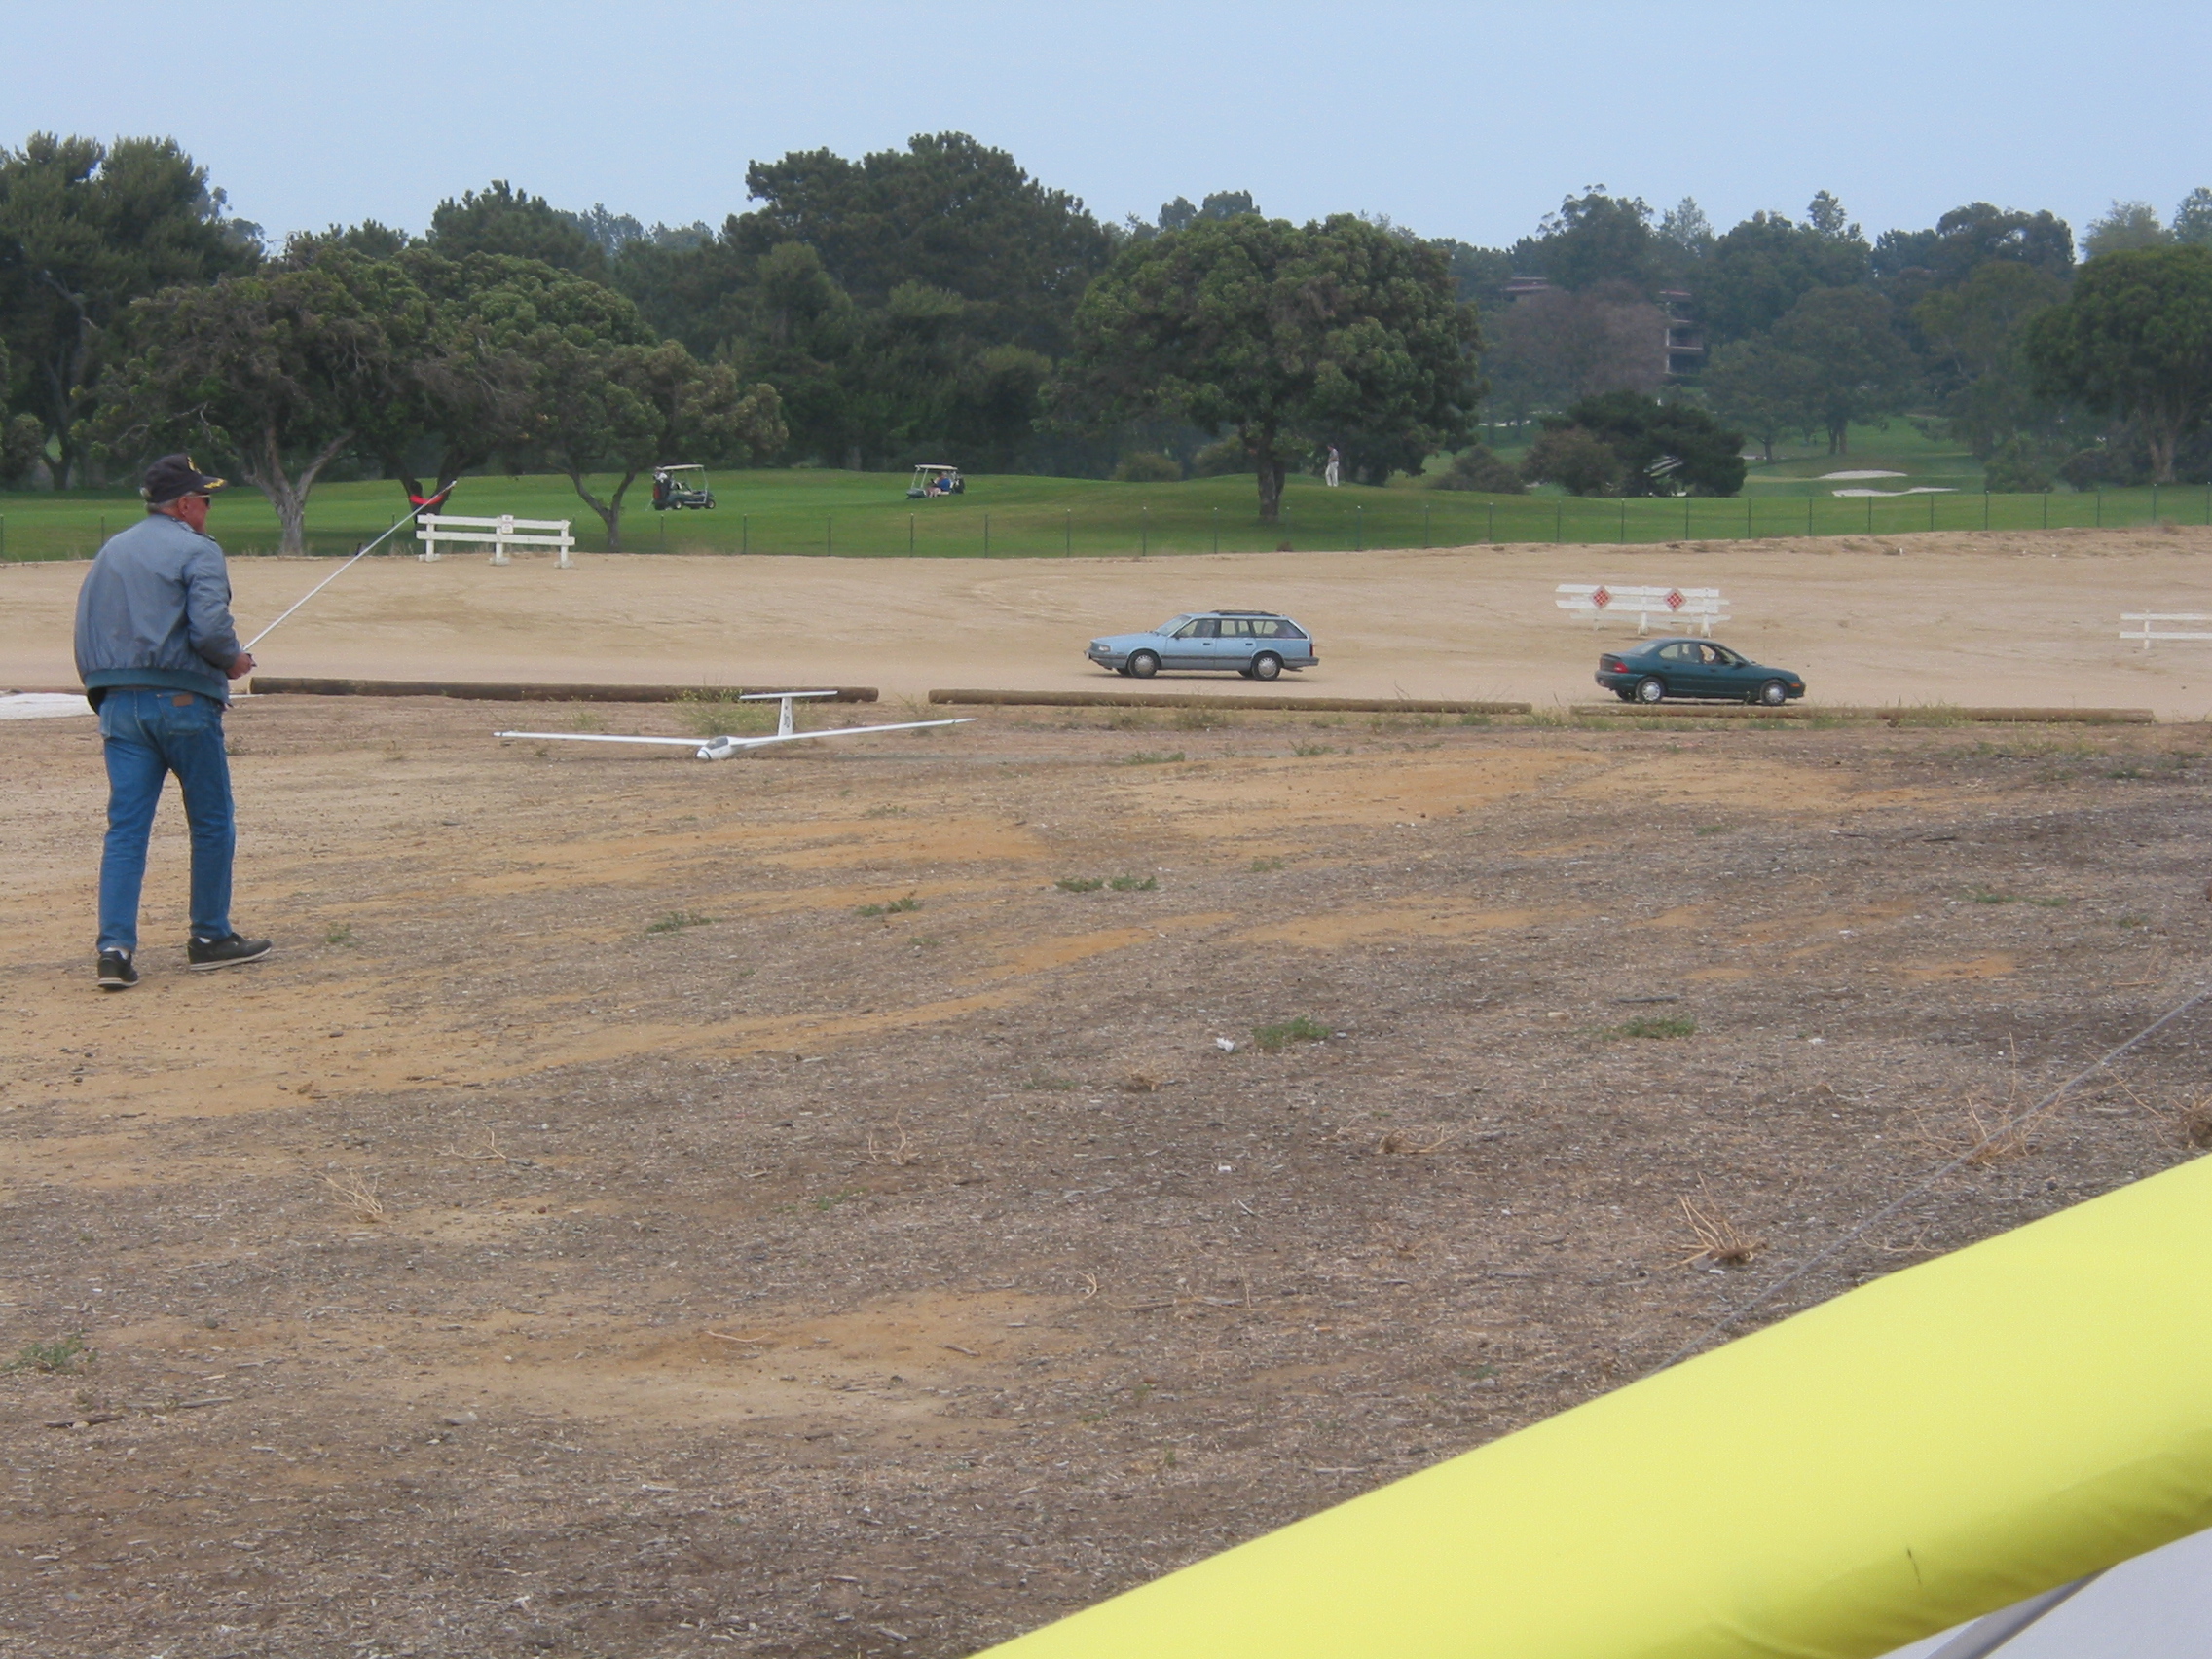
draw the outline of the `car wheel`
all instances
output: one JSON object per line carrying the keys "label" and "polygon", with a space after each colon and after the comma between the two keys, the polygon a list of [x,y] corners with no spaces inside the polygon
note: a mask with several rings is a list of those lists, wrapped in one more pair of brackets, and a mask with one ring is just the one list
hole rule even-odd
{"label": "car wheel", "polygon": [[1634,700],[1644,705],[1654,705],[1662,701],[1667,695],[1667,688],[1663,681],[1655,677],[1645,677],[1637,683],[1633,691]]}
{"label": "car wheel", "polygon": [[1756,700],[1765,707],[1776,708],[1784,706],[1788,700],[1788,685],[1780,680],[1771,680],[1760,685]]}
{"label": "car wheel", "polygon": [[1261,681],[1274,681],[1282,671],[1282,659],[1271,652],[1262,652],[1252,660],[1249,671],[1251,677]]}
{"label": "car wheel", "polygon": [[1161,666],[1159,656],[1149,651],[1138,651],[1130,657],[1125,671],[1134,678],[1149,679],[1157,675]]}

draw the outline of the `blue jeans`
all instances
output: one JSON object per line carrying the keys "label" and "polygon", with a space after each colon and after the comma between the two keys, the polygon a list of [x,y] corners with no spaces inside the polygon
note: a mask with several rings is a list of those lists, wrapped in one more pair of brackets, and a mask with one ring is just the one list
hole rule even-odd
{"label": "blue jeans", "polygon": [[220,703],[194,693],[139,688],[107,690],[99,708],[99,723],[110,785],[108,820],[99,883],[99,950],[136,950],[137,917],[151,829],[166,774],[178,778],[191,837],[191,937],[220,940],[231,933],[230,910],[236,830]]}

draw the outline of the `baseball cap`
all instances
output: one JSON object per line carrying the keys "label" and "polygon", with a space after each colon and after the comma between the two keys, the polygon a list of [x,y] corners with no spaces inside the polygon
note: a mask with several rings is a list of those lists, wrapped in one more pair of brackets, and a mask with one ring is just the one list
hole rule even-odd
{"label": "baseball cap", "polygon": [[141,494],[150,506],[164,505],[188,496],[205,496],[226,486],[226,480],[200,471],[186,454],[172,454],[159,459],[148,467],[143,475]]}

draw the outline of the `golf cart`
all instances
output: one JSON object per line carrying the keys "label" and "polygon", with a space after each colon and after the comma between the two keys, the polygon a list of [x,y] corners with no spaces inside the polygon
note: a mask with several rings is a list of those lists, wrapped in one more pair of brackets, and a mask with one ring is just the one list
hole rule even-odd
{"label": "golf cart", "polygon": [[908,499],[913,499],[964,494],[965,484],[958,467],[945,464],[918,464],[914,469],[912,482],[906,494]]}
{"label": "golf cart", "polygon": [[711,509],[717,506],[704,467],[698,464],[684,463],[656,467],[653,473],[652,505],[655,510],[693,509]]}

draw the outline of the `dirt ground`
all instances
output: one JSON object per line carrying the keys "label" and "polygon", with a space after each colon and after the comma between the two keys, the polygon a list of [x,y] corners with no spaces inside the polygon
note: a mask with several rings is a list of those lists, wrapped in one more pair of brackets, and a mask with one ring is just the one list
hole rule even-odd
{"label": "dirt ground", "polygon": [[[182,972],[183,835],[171,803],[157,831],[142,986],[121,997],[92,989],[90,904],[101,797],[95,734],[83,719],[0,724],[8,861],[0,995],[1,1654],[958,1656],[1591,1397],[1657,1365],[2196,983],[2206,934],[2207,729],[1575,729],[1382,719],[991,711],[977,724],[704,766],[681,751],[492,741],[492,727],[684,729],[685,710],[267,697],[231,719],[243,824],[238,920],[279,940],[274,960],[213,976]],[[2176,1026],[1752,1317],[1761,1320],[2188,1158],[2211,1135],[2200,1015]],[[1714,1266],[1685,1206],[1756,1245],[1748,1266]]]}
{"label": "dirt ground", "polygon": [[[2212,530],[2189,528],[1610,546],[1518,546],[1370,553],[1057,560],[877,560],[581,555],[569,572],[540,558],[495,569],[483,557],[366,559],[284,625],[258,654],[270,675],[417,679],[876,685],[895,697],[944,687],[1068,688],[1113,683],[1081,655],[1090,637],[1149,627],[1180,609],[1233,606],[1281,609],[1307,623],[1320,642],[1321,666],[1287,678],[1288,688],[1323,695],[1530,700],[1542,706],[1589,699],[1597,650],[1633,636],[1633,620],[1594,631],[1555,607],[1557,583],[1600,581],[1719,587],[1735,619],[1719,635],[1758,659],[1804,674],[1812,703],[2136,706],[2169,719],[2212,719],[2212,659],[2205,645],[2166,645],[2147,653],[2119,641],[2122,610],[2212,612]],[[82,565],[0,566],[0,686],[59,687],[72,683],[69,621]],[[331,562],[250,559],[233,564],[240,618],[251,634],[331,571]]]}

